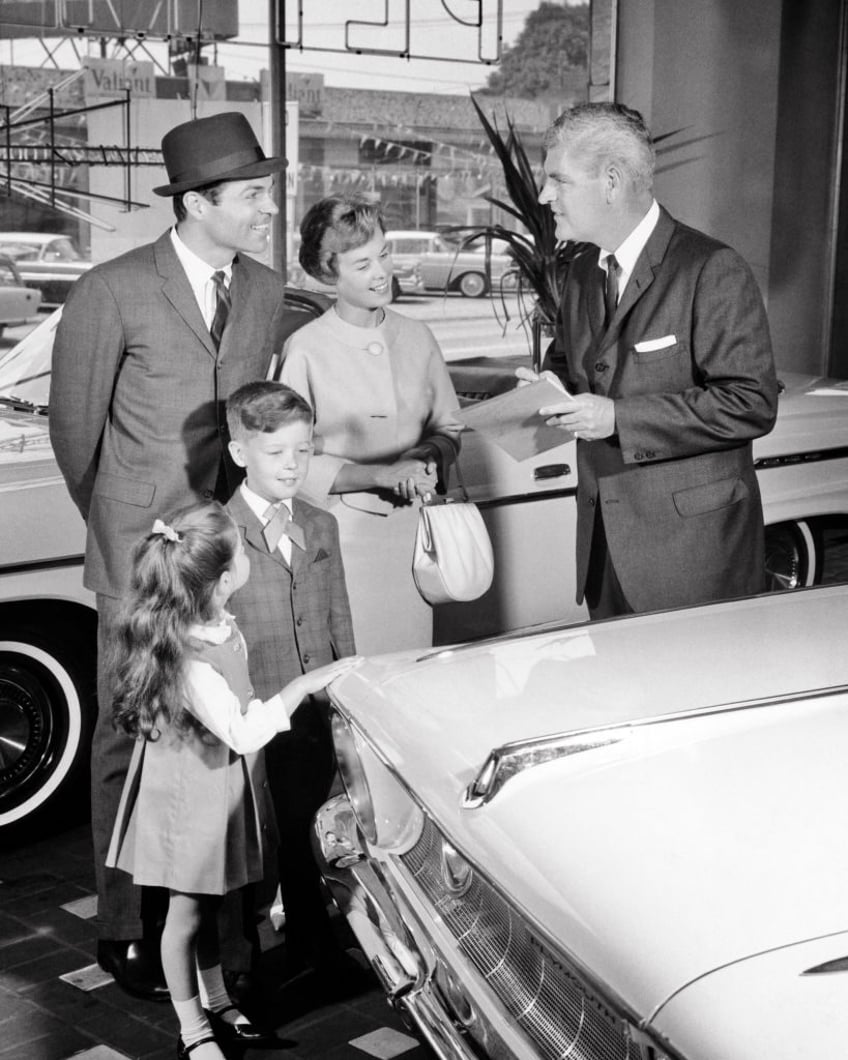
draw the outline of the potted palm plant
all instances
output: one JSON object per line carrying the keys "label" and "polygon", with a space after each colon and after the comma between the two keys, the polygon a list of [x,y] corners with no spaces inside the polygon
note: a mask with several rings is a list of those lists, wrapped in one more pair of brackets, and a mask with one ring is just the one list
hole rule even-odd
{"label": "potted palm plant", "polygon": [[552,335],[562,287],[569,263],[579,244],[558,242],[552,212],[538,201],[541,187],[513,120],[506,115],[506,134],[502,133],[495,121],[490,121],[472,94],[471,101],[501,167],[508,201],[488,194],[484,199],[520,223],[524,231],[516,231],[502,224],[470,227],[458,226],[453,229],[464,234],[463,245],[486,240],[487,259],[494,239],[505,244],[515,263],[512,275],[517,289],[519,310],[523,321],[530,326],[533,367],[538,371],[542,357],[542,347],[546,337]]}

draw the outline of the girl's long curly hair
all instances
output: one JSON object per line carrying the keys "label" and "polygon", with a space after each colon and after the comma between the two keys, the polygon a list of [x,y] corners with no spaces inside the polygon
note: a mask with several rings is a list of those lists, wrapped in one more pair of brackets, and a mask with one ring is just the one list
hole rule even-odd
{"label": "girl's long curly hair", "polygon": [[114,675],[113,722],[129,734],[156,741],[164,724],[183,732],[200,726],[186,708],[183,681],[191,625],[211,620],[213,595],[220,576],[232,566],[237,553],[240,531],[221,505],[215,502],[181,509],[139,542],[134,549],[132,579],[112,651],[112,671]]}

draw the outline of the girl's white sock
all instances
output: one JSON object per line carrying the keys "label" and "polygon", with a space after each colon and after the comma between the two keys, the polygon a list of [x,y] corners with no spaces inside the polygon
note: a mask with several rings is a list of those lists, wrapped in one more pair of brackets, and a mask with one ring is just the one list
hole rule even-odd
{"label": "girl's white sock", "polygon": [[191,1045],[201,1040],[205,1037],[212,1037],[212,1031],[198,995],[190,999],[181,1001],[172,999],[172,1004],[177,1015],[180,1026],[180,1035],[185,1046]]}

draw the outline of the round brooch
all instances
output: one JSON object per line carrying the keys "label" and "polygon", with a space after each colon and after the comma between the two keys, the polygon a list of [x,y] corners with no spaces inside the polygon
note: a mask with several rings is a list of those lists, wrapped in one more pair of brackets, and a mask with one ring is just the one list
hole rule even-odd
{"label": "round brooch", "polygon": [[384,352],[384,348],[383,344],[377,341],[372,341],[365,348],[366,352],[372,355],[377,356]]}

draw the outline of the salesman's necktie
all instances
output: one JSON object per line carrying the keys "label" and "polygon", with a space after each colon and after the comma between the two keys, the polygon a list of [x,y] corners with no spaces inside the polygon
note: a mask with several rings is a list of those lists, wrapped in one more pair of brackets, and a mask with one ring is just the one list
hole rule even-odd
{"label": "salesman's necktie", "polygon": [[619,280],[621,268],[614,256],[610,255],[607,259],[606,277],[604,294],[605,308],[605,328],[608,328],[615,313],[618,301],[619,287]]}
{"label": "salesman's necktie", "polygon": [[268,521],[262,532],[268,551],[273,553],[278,546],[281,537],[285,535],[296,545],[301,549],[306,550],[304,530],[292,521],[288,507],[284,503],[278,506],[271,504],[264,514]]}
{"label": "salesman's necktie", "polygon": [[216,308],[210,328],[210,332],[217,351],[220,347],[221,341],[231,306],[231,299],[229,290],[226,283],[226,277],[224,271],[220,270],[214,273],[212,278],[215,285],[216,299]]}

